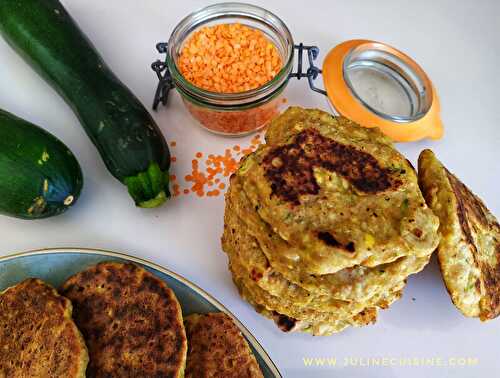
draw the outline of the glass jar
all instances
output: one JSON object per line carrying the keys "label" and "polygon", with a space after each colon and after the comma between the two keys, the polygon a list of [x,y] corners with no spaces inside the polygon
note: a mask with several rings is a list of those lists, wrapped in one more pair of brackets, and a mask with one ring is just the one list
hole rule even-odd
{"label": "glass jar", "polygon": [[[294,45],[292,36],[288,28],[281,19],[272,13],[262,8],[248,4],[234,3],[222,3],[206,7],[187,16],[176,26],[171,35],[166,48],[167,57],[165,62],[171,78],[172,84],[177,90],[191,115],[206,129],[215,133],[230,136],[242,136],[263,128],[273,118],[280,113],[281,105],[285,102],[282,94],[288,82],[293,66]],[[190,35],[201,27],[225,23],[239,23],[261,31],[275,45],[283,63],[282,68],[271,81],[258,88],[239,93],[219,93],[205,90],[194,85],[184,78],[179,69],[177,62],[185,42]]]}

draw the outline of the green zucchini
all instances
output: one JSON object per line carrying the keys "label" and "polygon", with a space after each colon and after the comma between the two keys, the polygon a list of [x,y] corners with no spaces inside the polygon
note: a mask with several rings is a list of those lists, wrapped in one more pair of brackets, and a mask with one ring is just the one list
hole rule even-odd
{"label": "green zucchini", "polygon": [[7,112],[0,109],[0,214],[26,219],[40,219],[60,214],[76,203],[81,191],[83,180],[81,168],[73,153],[59,140],[44,130]]}
{"label": "green zucchini", "polygon": [[146,109],[124,84],[117,78],[103,60],[92,44],[79,28],[67,11],[58,0],[0,0],[0,32],[8,43],[40,74],[48,81],[73,109],[89,137],[97,148],[106,166],[112,175],[126,185],[137,206],[146,207],[155,207],[160,205],[170,196],[168,171],[170,164],[170,156],[167,143],[158,127]]}

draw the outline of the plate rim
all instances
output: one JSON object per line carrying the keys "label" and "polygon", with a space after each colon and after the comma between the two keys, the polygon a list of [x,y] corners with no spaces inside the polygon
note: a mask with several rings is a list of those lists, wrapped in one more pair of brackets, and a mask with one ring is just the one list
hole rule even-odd
{"label": "plate rim", "polygon": [[101,255],[120,258],[144,265],[152,269],[154,269],[173,278],[189,287],[215,307],[220,311],[230,316],[247,339],[258,352],[260,356],[268,366],[273,374],[279,378],[283,378],[274,362],[260,343],[241,321],[218,300],[209,293],[200,287],[179,274],[158,264],[145,259],[120,252],[96,248],[72,247],[58,247],[56,248],[48,248],[34,249],[20,252],[16,252],[0,256],[0,263],[20,257],[36,255],[74,253],[78,253],[90,255]]}

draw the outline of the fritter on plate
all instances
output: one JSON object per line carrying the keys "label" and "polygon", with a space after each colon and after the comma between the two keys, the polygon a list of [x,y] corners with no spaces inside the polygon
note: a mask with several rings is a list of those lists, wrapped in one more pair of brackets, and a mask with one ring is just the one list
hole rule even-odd
{"label": "fritter on plate", "polygon": [[292,107],[272,122],[266,135],[267,144],[263,145],[243,160],[236,174],[248,199],[259,215],[277,234],[293,248],[279,248],[270,261],[274,267],[291,268],[309,274],[327,274],[358,265],[371,267],[394,261],[403,256],[414,255],[418,257],[428,256],[438,244],[438,220],[426,205],[418,186],[416,173],[410,164],[378,130],[361,127],[349,121],[318,110],[308,110]]}
{"label": "fritter on plate", "polygon": [[419,156],[419,182],[427,202],[440,220],[439,232],[441,236],[441,241],[438,248],[438,257],[444,281],[454,304],[465,316],[478,317],[483,321],[497,317],[500,312],[500,227],[497,220],[480,199],[469,190],[458,178],[448,171],[430,150],[424,150]]}
{"label": "fritter on plate", "polygon": [[186,369],[186,378],[210,378],[214,377],[227,378],[261,378],[263,375],[255,358],[245,339],[238,328],[230,317],[223,313],[210,313],[205,315],[199,314],[194,314],[185,318],[185,326],[189,345]]}
{"label": "fritter on plate", "polygon": [[74,309],[74,320],[84,335],[89,351],[90,361],[87,371],[87,377],[183,377],[187,351],[187,343],[180,305],[172,290],[163,281],[139,266],[130,263],[104,262],[91,267],[69,278],[62,286],[61,293],[73,301]]}
{"label": "fritter on plate", "polygon": [[84,377],[88,361],[88,353],[82,336],[72,319],[72,306],[69,300],[59,295],[56,290],[39,279],[31,278],[5,290],[0,295],[0,377],[11,378],[38,377],[51,378],[68,377]]}

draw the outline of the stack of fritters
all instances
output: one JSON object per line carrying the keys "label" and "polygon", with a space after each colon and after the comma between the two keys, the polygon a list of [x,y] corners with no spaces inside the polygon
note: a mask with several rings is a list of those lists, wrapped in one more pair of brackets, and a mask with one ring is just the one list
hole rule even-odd
{"label": "stack of fritters", "polygon": [[233,279],[243,297],[260,312],[276,321],[279,327],[286,331],[299,330],[321,335],[337,332],[351,325],[358,326],[375,322],[378,308],[386,308],[400,297],[407,277],[423,269],[440,240],[437,233],[439,221],[426,204],[419,189],[415,172],[411,165],[378,130],[363,128],[343,118],[337,118],[318,110],[309,110],[293,107],[272,122],[266,135],[266,143],[244,159],[233,177],[226,198],[225,225],[222,241],[224,251],[228,254]]}

